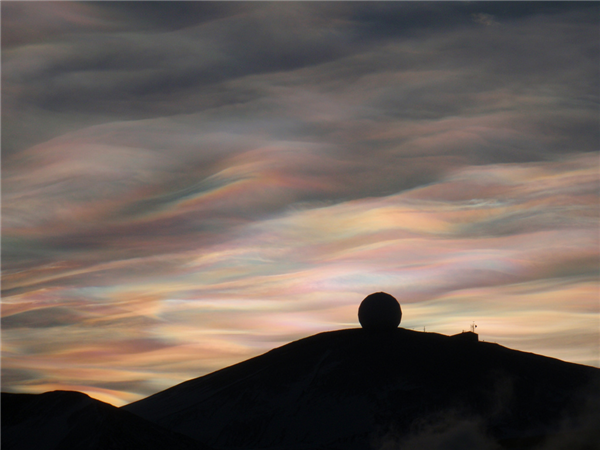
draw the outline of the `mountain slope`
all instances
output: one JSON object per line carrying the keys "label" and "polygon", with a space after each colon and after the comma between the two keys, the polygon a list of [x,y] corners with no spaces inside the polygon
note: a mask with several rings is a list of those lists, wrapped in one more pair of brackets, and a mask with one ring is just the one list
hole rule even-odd
{"label": "mountain slope", "polygon": [[[537,355],[516,351],[494,344],[401,329],[374,334],[359,328],[319,334],[288,344],[257,357],[199,378],[188,381],[123,408],[162,426],[222,449],[279,448],[283,449],[324,448],[362,449],[373,448],[411,448],[439,448],[425,438],[455,439],[478,448],[532,448],[550,437],[555,440],[577,438],[590,441],[595,428],[586,425],[591,413],[583,408],[598,391],[600,370]],[[467,430],[456,436],[456,430]],[[570,420],[571,428],[563,426]]]}
{"label": "mountain slope", "polygon": [[162,428],[135,415],[100,401],[91,398],[85,394],[71,391],[54,391],[41,394],[22,394],[2,393],[2,450],[9,450],[118,450],[134,449],[155,450],[205,450],[209,448],[187,437]]}

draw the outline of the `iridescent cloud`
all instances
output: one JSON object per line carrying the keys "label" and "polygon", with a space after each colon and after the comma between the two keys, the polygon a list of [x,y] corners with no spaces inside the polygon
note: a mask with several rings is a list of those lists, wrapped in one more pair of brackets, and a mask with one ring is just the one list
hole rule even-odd
{"label": "iridescent cloud", "polygon": [[[5,390],[36,392],[73,388],[119,405],[320,331],[358,326],[356,308],[365,295],[383,289],[401,300],[404,327],[450,334],[466,329],[475,321],[482,339],[579,363],[598,365],[598,296],[599,202],[597,95],[597,23],[590,19],[600,8],[583,4],[496,9],[493,4],[427,5],[382,2],[366,12],[361,4],[214,4],[191,1],[187,14],[177,13],[167,4],[47,3],[45,16],[23,5],[1,5],[10,39],[3,41],[3,214],[2,385]],[[17,25],[32,16],[40,33],[28,33]]]}
{"label": "iridescent cloud", "polygon": [[[463,169],[434,184],[391,196],[348,201],[328,206],[292,209],[271,218],[241,226],[225,241],[164,257],[171,270],[154,270],[152,279],[134,275],[142,267],[153,267],[152,256],[113,263],[121,274],[102,286],[86,287],[110,268],[108,263],[82,269],[78,279],[69,272],[57,272],[62,287],[32,290],[5,300],[3,325],[6,362],[23,370],[37,370],[52,379],[70,374],[74,379],[68,387],[105,380],[106,375],[93,369],[111,366],[112,382],[132,380],[130,393],[122,395],[122,402],[151,391],[160,378],[159,387],[216,369],[294,339],[325,330],[357,326],[356,306],[367,292],[385,290],[399,297],[405,311],[405,327],[448,333],[459,332],[476,319],[482,339],[591,364],[597,364],[597,280],[596,275],[598,242],[593,187],[599,181],[592,157],[582,155],[559,162],[499,165]],[[89,391],[106,399],[119,393]],[[463,198],[466,192],[477,192],[479,198]],[[579,350],[567,357],[572,345],[576,343]]]}

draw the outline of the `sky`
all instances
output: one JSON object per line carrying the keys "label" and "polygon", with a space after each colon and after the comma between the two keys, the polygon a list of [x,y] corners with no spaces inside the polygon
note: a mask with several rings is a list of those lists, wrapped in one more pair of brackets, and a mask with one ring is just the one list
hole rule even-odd
{"label": "sky", "polygon": [[600,120],[600,3],[588,2],[2,2],[2,323],[2,391],[36,393],[59,389],[77,390],[119,406],[318,332],[358,327],[357,309],[364,296],[382,290],[398,298],[403,312],[401,328],[455,335],[475,324],[481,340],[578,363],[600,366],[599,246]]}

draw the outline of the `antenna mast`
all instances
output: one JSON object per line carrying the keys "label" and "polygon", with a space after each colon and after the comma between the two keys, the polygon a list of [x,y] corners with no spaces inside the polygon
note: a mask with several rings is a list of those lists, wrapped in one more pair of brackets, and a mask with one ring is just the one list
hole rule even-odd
{"label": "antenna mast", "polygon": [[473,320],[471,327],[471,332],[475,333],[475,328],[476,330],[477,326],[474,322]]}

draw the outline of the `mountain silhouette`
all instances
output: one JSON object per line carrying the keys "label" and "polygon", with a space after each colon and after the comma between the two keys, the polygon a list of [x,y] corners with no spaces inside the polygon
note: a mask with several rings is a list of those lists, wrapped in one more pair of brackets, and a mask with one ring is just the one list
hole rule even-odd
{"label": "mountain silhouette", "polygon": [[600,369],[509,349],[494,343],[479,342],[474,332],[448,336],[396,328],[373,332],[365,329],[351,329],[322,333],[290,343],[259,356],[199,378],[193,379],[121,408],[158,425],[219,449],[361,449],[539,449],[597,449],[600,436],[598,432]]}
{"label": "mountain silhouette", "polygon": [[143,450],[207,450],[209,448],[190,438],[162,428],[122,409],[91,398],[85,394],[71,391],[54,391],[41,394],[24,394],[2,393],[1,399],[2,415],[2,450]]}

